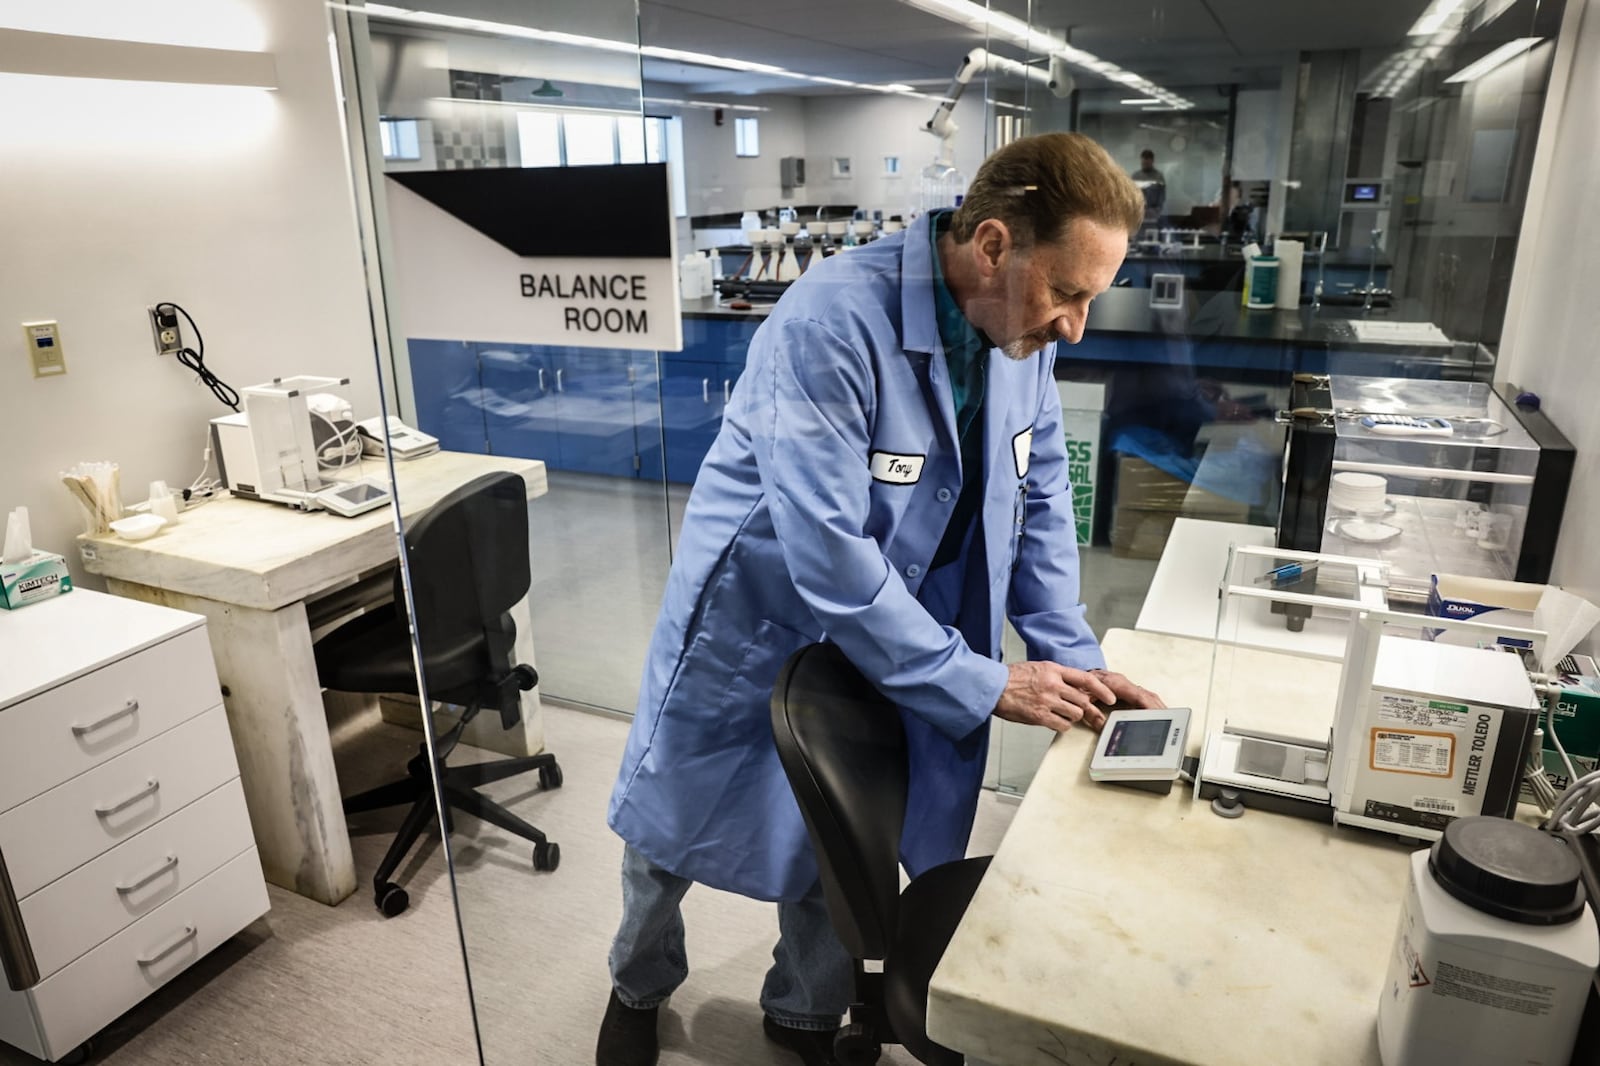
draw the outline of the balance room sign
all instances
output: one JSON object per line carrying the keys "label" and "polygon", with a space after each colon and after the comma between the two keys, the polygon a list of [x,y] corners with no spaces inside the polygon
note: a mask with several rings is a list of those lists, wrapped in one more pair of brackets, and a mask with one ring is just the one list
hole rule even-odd
{"label": "balance room sign", "polygon": [[569,168],[502,168],[388,174],[387,190],[400,315],[409,338],[648,350],[682,350],[682,327],[667,169],[663,163]]}

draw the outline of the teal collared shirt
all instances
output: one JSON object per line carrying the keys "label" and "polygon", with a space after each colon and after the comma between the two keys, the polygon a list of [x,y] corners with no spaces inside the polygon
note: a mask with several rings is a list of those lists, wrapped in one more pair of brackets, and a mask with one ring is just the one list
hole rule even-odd
{"label": "teal collared shirt", "polygon": [[983,476],[983,405],[990,341],[973,326],[956,303],[945,282],[939,250],[939,238],[948,231],[953,211],[934,211],[929,229],[932,254],[935,319],[950,375],[963,475],[962,487],[948,525],[931,565],[936,568],[958,558],[981,501]]}

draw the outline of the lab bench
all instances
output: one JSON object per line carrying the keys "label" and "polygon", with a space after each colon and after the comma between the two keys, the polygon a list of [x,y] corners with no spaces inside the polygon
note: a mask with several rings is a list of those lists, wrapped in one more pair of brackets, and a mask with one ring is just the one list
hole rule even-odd
{"label": "lab bench", "polygon": [[[1060,382],[1089,381],[1106,384],[1099,483],[1109,488],[1116,480],[1115,452],[1128,450],[1187,478],[1215,440],[1235,441],[1246,423],[1257,452],[1281,453],[1282,437],[1272,413],[1286,405],[1293,374],[1338,372],[1380,376],[1483,379],[1493,370],[1481,351],[1472,345],[1369,343],[1358,338],[1352,324],[1362,319],[1417,322],[1426,316],[1415,300],[1364,316],[1360,308],[1302,306],[1297,312],[1241,308],[1238,293],[1189,291],[1180,310],[1153,310],[1146,290],[1122,288],[1103,293],[1093,304],[1083,342],[1062,349],[1055,370]],[[750,342],[771,305],[736,310],[713,298],[683,301],[683,350],[666,352],[478,342],[460,339],[412,339],[409,344],[419,426],[451,450],[541,459],[553,470],[691,483],[719,430],[729,397],[743,370]],[[1278,500],[1268,462],[1259,455],[1250,472],[1230,474],[1215,455],[1207,467],[1249,485],[1207,485],[1241,502],[1256,521],[1274,520]],[[1099,491],[1095,542],[1109,542],[1112,492]]]}

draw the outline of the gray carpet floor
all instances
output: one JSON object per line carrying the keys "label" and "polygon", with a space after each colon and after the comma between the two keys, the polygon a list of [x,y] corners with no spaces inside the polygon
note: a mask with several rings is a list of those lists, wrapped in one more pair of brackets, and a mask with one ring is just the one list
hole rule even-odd
{"label": "gray carpet floor", "polygon": [[[362,890],[334,909],[271,887],[271,912],[106,1029],[95,1042],[97,1062],[109,1066],[309,1064],[313,1066],[464,1066],[479,1061],[444,848],[436,834],[428,836],[401,871],[412,908],[392,921],[380,918],[365,887],[399,818],[382,811],[351,820],[352,838]],[[605,956],[620,913],[620,842],[604,824],[605,808],[627,731],[626,721],[546,703],[547,742],[563,764],[565,786],[545,794],[532,782],[502,782],[493,793],[562,844],[562,863],[555,873],[532,872],[529,847],[501,831],[461,816],[452,843],[484,1061],[489,1066],[579,1066],[593,1061],[594,1040],[609,990]],[[684,902],[692,975],[662,1014],[662,1066],[791,1066],[799,1060],[764,1041],[757,997],[777,931],[774,907],[697,886]],[[346,793],[391,777],[414,749],[418,734],[372,716],[355,728],[343,722],[336,756]],[[1013,801],[985,793],[973,837],[974,854],[994,850],[1015,809]],[[0,1066],[35,1066],[32,1057],[0,1046]],[[890,1066],[910,1066],[914,1059],[891,1048],[881,1061]],[[486,757],[462,748],[454,762]]]}

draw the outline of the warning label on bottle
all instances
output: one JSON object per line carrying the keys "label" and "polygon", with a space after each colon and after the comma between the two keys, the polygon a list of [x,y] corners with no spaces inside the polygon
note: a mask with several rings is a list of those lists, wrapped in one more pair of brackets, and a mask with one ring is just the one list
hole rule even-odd
{"label": "warning label on bottle", "polygon": [[1465,729],[1471,707],[1462,703],[1383,691],[1377,691],[1377,715],[1380,720],[1393,723],[1403,723],[1414,727],[1431,728]]}
{"label": "warning label on bottle", "polygon": [[1453,734],[1445,733],[1375,728],[1371,730],[1369,767],[1376,771],[1407,773],[1447,778],[1452,776],[1456,739]]}
{"label": "warning label on bottle", "polygon": [[1438,960],[1432,986],[1435,995],[1452,997],[1476,1004],[1527,1016],[1542,1017],[1552,1012],[1556,986],[1523,981],[1471,969]]}

